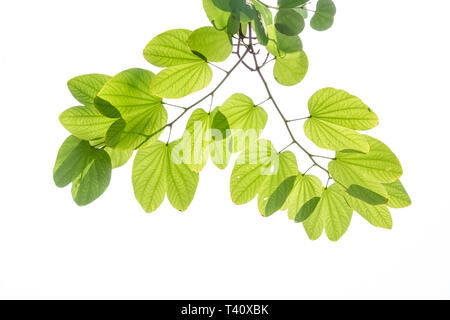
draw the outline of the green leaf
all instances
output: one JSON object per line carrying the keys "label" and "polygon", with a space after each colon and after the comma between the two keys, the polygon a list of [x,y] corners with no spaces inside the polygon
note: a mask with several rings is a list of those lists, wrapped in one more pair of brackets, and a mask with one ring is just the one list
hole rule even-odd
{"label": "green leaf", "polygon": [[115,147],[121,149],[134,149],[141,145],[145,140],[156,140],[162,133],[162,128],[167,124],[167,112],[163,106],[161,98],[152,95],[149,91],[149,86],[151,81],[155,76],[152,72],[141,69],[129,69],[118,74],[106,84],[99,94],[99,97],[107,101],[117,109],[127,124],[120,137],[120,141]]}
{"label": "green leaf", "polygon": [[310,113],[312,117],[344,127],[356,130],[368,130],[377,126],[379,122],[378,117],[373,111],[358,98],[342,90],[338,90],[333,88],[324,88],[315,93],[310,99],[308,104]]}
{"label": "green leaf", "polygon": [[266,48],[270,53],[276,57],[282,57],[289,53],[293,53],[301,51],[303,47],[301,39],[297,36],[287,36],[281,33],[276,30],[275,25],[268,25],[267,29],[269,40],[268,44],[267,44]]}
{"label": "green leaf", "polygon": [[228,120],[222,112],[221,112],[219,106],[213,110],[210,117],[212,118],[211,130],[212,140],[210,146],[210,152],[212,161],[217,168],[221,169],[225,169],[231,159],[232,151],[232,141],[230,133],[230,126]]}
{"label": "green leaf", "polygon": [[380,141],[374,138],[367,136],[363,136],[368,142],[370,146],[370,150],[368,153],[364,154],[353,152],[339,152],[336,154],[336,158],[339,162],[347,165],[351,170],[365,175],[372,180],[384,183],[389,183],[397,181],[402,176],[403,172],[400,162],[393,152],[384,144]]}
{"label": "green leaf", "polygon": [[252,3],[255,8],[257,12],[255,18],[252,22],[254,28],[259,42],[263,45],[267,45],[269,40],[268,33],[268,27],[273,24],[273,18],[270,9],[263,5],[257,0],[252,0]]}
{"label": "green leaf", "polygon": [[211,22],[213,26],[217,29],[221,31],[226,30],[226,29],[228,25],[228,20],[230,16],[230,13],[220,9],[216,6],[214,4],[212,0],[203,0],[203,6],[208,18]]}
{"label": "green leaf", "polygon": [[259,17],[257,17],[252,23],[254,29],[258,39],[259,43],[263,45],[267,45],[269,40],[268,33],[267,35],[266,29],[263,23]]}
{"label": "green leaf", "polygon": [[259,141],[250,143],[239,156],[233,169],[231,177],[230,186],[232,201],[238,205],[247,203],[254,199],[261,189],[265,179],[270,172],[270,168],[276,161],[277,152],[269,141],[265,140],[257,140]]}
{"label": "green leaf", "polygon": [[108,118],[115,119],[121,118],[121,114],[120,113],[112,104],[98,96],[94,99],[94,105],[98,112],[99,112],[104,116]]}
{"label": "green leaf", "polygon": [[86,75],[78,76],[68,81],[68,87],[74,98],[84,105],[88,106],[92,106],[94,104],[94,100],[98,93],[106,82],[111,78],[110,76],[101,74],[88,74]]}
{"label": "green leaf", "polygon": [[273,171],[267,174],[263,182],[259,191],[258,202],[258,207],[262,215],[266,217],[270,216],[280,209],[286,201],[294,185],[295,180],[298,174],[297,160],[295,156],[292,152],[289,151],[279,154],[278,159],[275,163]]}
{"label": "green leaf", "polygon": [[126,123],[123,119],[119,119],[113,123],[106,133],[105,144],[110,147],[114,147],[120,144],[122,134],[126,128]]}
{"label": "green leaf", "polygon": [[305,26],[305,22],[303,17],[300,13],[293,9],[285,8],[281,8],[278,12],[275,17],[275,27],[279,32],[288,36],[295,36],[302,32]]}
{"label": "green leaf", "polygon": [[387,229],[392,229],[392,217],[386,205],[370,205],[349,195],[345,195],[345,198],[350,207],[360,214],[367,221],[374,226]]}
{"label": "green leaf", "polygon": [[329,172],[335,181],[345,187],[349,194],[369,204],[374,205],[386,204],[388,200],[386,188],[380,183],[367,176],[364,172],[355,171],[351,166],[338,160],[329,162],[328,166]]}
{"label": "green leaf", "polygon": [[179,145],[179,140],[168,145],[156,140],[155,142],[139,150],[136,156],[133,167],[133,185],[136,198],[146,212],[150,213],[156,210],[160,205],[164,199],[166,192],[170,202],[175,209],[182,211],[186,210],[191,202],[195,193],[198,184],[199,178],[198,174],[192,172],[186,165],[182,163],[181,158],[174,149]]}
{"label": "green leaf", "polygon": [[310,0],[278,0],[278,7],[283,8],[294,8],[303,5],[309,1]]}
{"label": "green leaf", "polygon": [[276,60],[273,73],[276,80],[281,84],[287,86],[292,86],[297,84],[303,80],[307,73],[309,64],[308,59],[306,55],[303,51],[298,51],[298,52],[287,54],[281,57],[276,57]]}
{"label": "green leaf", "polygon": [[90,147],[89,142],[81,140],[74,136],[69,136],[64,142],[60,148],[58,153],[53,172],[53,176],[56,186],[61,188],[65,187],[71,183],[82,171],[84,167],[83,155],[85,154]]}
{"label": "green leaf", "polygon": [[59,119],[62,125],[73,135],[82,140],[93,140],[105,137],[109,128],[116,120],[103,116],[94,106],[90,105],[91,106],[74,107],[65,111],[60,115]]}
{"label": "green leaf", "polygon": [[203,89],[208,86],[212,79],[213,74],[211,69],[205,61],[201,61],[192,63],[180,65],[168,68],[160,72],[150,83],[150,91],[153,95],[164,98],[175,99],[181,98]]}
{"label": "green leaf", "polygon": [[314,212],[304,223],[304,228],[311,240],[315,240],[321,237],[324,227],[328,238],[332,241],[338,241],[346,232],[350,224],[353,211],[349,206],[344,198],[344,194],[337,185],[333,185],[323,191],[322,196]]}
{"label": "green leaf", "polygon": [[410,206],[412,202],[409,195],[400,181],[401,180],[398,180],[392,183],[384,184],[386,188],[389,198],[387,205],[392,208],[404,208]]}
{"label": "green leaf", "polygon": [[210,130],[213,119],[207,112],[200,108],[194,111],[189,119],[182,139],[183,153],[183,161],[193,172],[200,172],[205,166],[209,157],[209,145],[211,141]]}
{"label": "green leaf", "polygon": [[311,175],[303,175],[299,174],[296,179],[294,186],[290,195],[287,201],[288,207],[288,218],[297,222],[302,222],[306,220],[313,212],[317,204],[320,199],[323,189],[322,183],[319,178]]}
{"label": "green leaf", "polygon": [[336,14],[336,7],[332,0],[319,0],[317,4],[316,11],[310,22],[312,28],[318,31],[324,31],[328,29],[332,26],[334,22],[334,18]]}
{"label": "green leaf", "polygon": [[108,153],[111,159],[112,168],[118,168],[124,165],[129,161],[133,154],[133,150],[123,150],[115,149],[108,147],[107,146],[104,150]]}
{"label": "green leaf", "polygon": [[182,29],[173,29],[165,32],[159,35],[149,42],[149,43],[144,50],[144,56],[147,61],[158,67],[170,67],[202,61],[202,59],[191,51],[187,42],[193,31]]}
{"label": "green leaf", "polygon": [[369,144],[363,135],[360,134],[351,129],[346,128],[329,122],[314,118],[309,118],[304,125],[304,130],[307,137],[319,147],[325,149],[338,151],[343,150],[356,150],[365,153],[369,152],[370,148]]}
{"label": "green leaf", "polygon": [[155,141],[147,147],[139,150],[135,158],[133,166],[132,180],[136,199],[147,213],[153,212],[160,206],[164,199],[167,188],[167,168],[168,158],[167,145],[159,141]]}
{"label": "green leaf", "polygon": [[259,15],[262,19],[262,22],[264,22],[264,25],[267,26],[273,24],[273,18],[272,13],[269,8],[262,4],[257,0],[251,0],[252,3]]}
{"label": "green leaf", "polygon": [[86,149],[84,154],[82,155],[83,159],[84,167],[81,173],[74,180],[72,184],[72,196],[75,202],[80,206],[88,205],[102,195],[106,190],[109,185],[111,178],[112,165],[111,164],[111,159],[106,151],[97,149],[91,147]]}
{"label": "green leaf", "polygon": [[192,51],[197,52],[206,57],[207,61],[218,62],[222,62],[228,58],[232,51],[232,45],[229,38],[228,34],[222,31],[218,31],[212,27],[204,27],[194,31],[188,39],[188,45]]}
{"label": "green leaf", "polygon": [[262,108],[255,105],[252,99],[245,95],[239,93],[233,95],[225,101],[223,105],[220,107],[220,111],[227,119],[231,131],[233,142],[234,150],[239,151],[243,149],[246,139],[255,139],[259,137],[267,122],[268,117],[266,111]]}

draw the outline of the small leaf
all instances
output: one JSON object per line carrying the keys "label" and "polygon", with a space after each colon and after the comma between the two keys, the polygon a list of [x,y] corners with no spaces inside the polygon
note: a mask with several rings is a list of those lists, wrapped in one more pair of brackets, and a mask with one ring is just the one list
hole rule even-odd
{"label": "small leaf", "polygon": [[229,38],[228,34],[222,31],[218,31],[212,27],[204,27],[194,31],[190,36],[187,41],[189,46],[192,51],[201,53],[205,58],[206,56],[207,61],[218,62],[222,62],[228,58],[232,51],[232,45]]}
{"label": "small leaf", "polygon": [[169,67],[192,63],[201,61],[201,59],[191,51],[187,42],[193,31],[182,29],[173,29],[165,32],[159,35],[149,42],[144,51],[144,56],[147,61],[158,67]]}
{"label": "small leaf", "polygon": [[332,0],[319,0],[317,3],[316,11],[310,22],[312,28],[318,31],[324,31],[328,29],[332,26],[334,22],[334,18],[336,14],[336,7]]}
{"label": "small leaf", "polygon": [[285,8],[281,8],[278,12],[275,17],[275,27],[279,32],[288,36],[295,36],[302,32],[305,26],[305,22],[303,16],[294,9]]}
{"label": "small leaf", "polygon": [[185,64],[168,68],[160,72],[150,83],[150,91],[152,95],[164,98],[173,99],[181,98],[203,89],[208,86],[212,79],[212,71],[206,62],[201,61],[188,64]]}
{"label": "small leaf", "polygon": [[409,195],[400,181],[401,180],[398,180],[392,183],[384,184],[386,188],[389,198],[387,205],[392,208],[405,208],[411,205],[412,202]]}
{"label": "small leaf", "polygon": [[359,151],[365,153],[369,152],[370,148],[369,144],[364,136],[350,129],[328,122],[314,118],[309,118],[304,125],[304,129],[306,136],[320,148],[337,151],[350,149]]}
{"label": "small leaf", "polygon": [[274,76],[277,81],[281,84],[287,86],[292,86],[297,84],[303,80],[307,73],[309,64],[308,59],[306,55],[303,51],[287,54],[282,57],[276,57],[276,60],[274,68]]}
{"label": "small leaf", "polygon": [[386,205],[370,205],[362,201],[348,195],[345,195],[345,198],[348,204],[366,220],[371,224],[376,227],[388,229],[392,229],[392,217]]}
{"label": "small leaf", "polygon": [[297,52],[302,51],[303,45],[301,40],[298,35],[294,36],[288,36],[281,33],[276,30],[275,25],[268,25],[267,29],[269,40],[266,48],[270,53],[276,57],[282,57],[289,53],[293,53]]}
{"label": "small leaf", "polygon": [[342,90],[338,90],[333,88],[324,88],[315,93],[310,99],[308,104],[310,113],[312,117],[354,130],[368,130],[377,126],[379,121],[377,115],[366,105],[358,98]]}
{"label": "small leaf", "polygon": [[[294,187],[288,199],[288,216],[291,220],[295,220],[298,222],[302,222],[308,218],[310,214],[311,215],[315,208],[313,199],[320,199],[323,189],[322,183],[319,178],[311,175],[304,175],[299,174],[296,179]],[[317,200],[315,204],[316,206],[318,201]]]}
{"label": "small leaf", "polygon": [[94,104],[94,100],[98,93],[107,81],[111,79],[111,77],[107,75],[99,74],[89,74],[85,75],[79,76],[68,81],[68,87],[73,96],[81,103],[87,106],[91,106]]}
{"label": "small leaf", "polygon": [[74,107],[67,110],[62,113],[59,118],[60,122],[68,131],[81,140],[93,140],[105,137],[106,133],[111,125],[115,122],[115,120],[104,116],[94,107],[91,104],[90,106]]}

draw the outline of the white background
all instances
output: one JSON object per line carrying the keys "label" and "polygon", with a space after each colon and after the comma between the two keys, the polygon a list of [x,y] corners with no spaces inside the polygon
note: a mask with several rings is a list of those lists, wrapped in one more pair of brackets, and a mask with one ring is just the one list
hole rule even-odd
{"label": "white background", "polygon": [[[332,86],[344,89],[360,97],[378,113],[382,123],[370,134],[387,143],[402,161],[405,174],[402,179],[415,203],[408,209],[393,211],[394,229],[390,231],[374,228],[356,214],[346,235],[336,244],[323,237],[314,243],[309,240],[301,226],[289,221],[283,212],[267,219],[260,217],[255,202],[241,207],[232,204],[229,194],[230,167],[222,172],[210,163],[202,174],[196,197],[186,213],[175,212],[166,201],[156,213],[146,215],[134,199],[131,182],[131,164],[114,171],[110,188],[97,202],[81,209],[72,202],[69,189],[57,189],[52,182],[52,170],[57,150],[68,134],[58,122],[59,113],[77,104],[67,89],[66,81],[75,76],[91,72],[113,74],[131,67],[140,67],[158,71],[143,59],[142,50],[150,39],[163,31],[174,28],[194,29],[209,24],[199,0],[145,1],[79,0],[0,1],[0,131],[2,139],[0,165],[0,298],[78,298],[197,299],[400,298],[450,298],[450,214],[448,186],[450,91],[449,0],[398,0],[394,1],[336,0],[338,15],[332,31],[320,33],[307,29],[303,36],[305,50],[310,57],[310,69],[305,81],[293,88],[283,88],[272,80],[271,66],[264,70],[287,117],[306,116],[308,97],[321,87]],[[234,92],[244,92],[258,102],[267,98],[256,76],[241,68],[229,81],[226,88],[217,95],[217,105]],[[280,149],[288,143],[288,136],[269,102],[264,106],[271,117],[265,135]],[[299,156],[301,169],[309,166],[308,160]],[[300,125],[294,130],[304,140]],[[181,134],[184,123],[179,124],[176,134]],[[224,67],[235,62],[234,56]],[[215,81],[222,76],[218,70]]]}

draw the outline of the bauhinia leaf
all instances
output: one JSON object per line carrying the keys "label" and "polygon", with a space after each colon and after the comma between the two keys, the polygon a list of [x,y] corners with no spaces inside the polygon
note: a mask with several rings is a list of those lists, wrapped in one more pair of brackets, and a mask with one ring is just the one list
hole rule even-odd
{"label": "bauhinia leaf", "polygon": [[336,8],[332,0],[318,0],[316,9],[315,13],[310,22],[312,28],[318,31],[324,31],[328,29],[332,26],[334,22],[334,18],[336,14]]}
{"label": "bauhinia leaf", "polygon": [[232,45],[229,37],[226,32],[219,31],[212,27],[204,27],[194,31],[189,37],[187,41],[190,48],[193,52],[197,52],[206,57],[207,61],[218,62],[222,62],[228,58],[232,51]]}
{"label": "bauhinia leaf", "polygon": [[111,159],[112,168],[118,168],[124,165],[129,161],[133,154],[133,150],[124,150],[114,149],[106,146],[105,150],[109,155]]}
{"label": "bauhinia leaf", "polygon": [[388,197],[386,189],[380,182],[375,181],[362,172],[355,171],[353,168],[338,160],[334,160],[328,164],[328,168],[331,175],[336,182],[344,187],[349,194],[371,205],[375,205],[386,204],[388,200]]}
{"label": "bauhinia leaf", "polygon": [[94,100],[98,93],[106,82],[111,78],[110,76],[101,74],[88,74],[86,75],[78,76],[68,81],[68,87],[73,96],[81,103],[87,106],[91,106],[94,104]]}
{"label": "bauhinia leaf", "polygon": [[155,211],[160,205],[164,199],[166,192],[173,207],[181,211],[185,211],[193,199],[199,180],[198,174],[192,172],[186,165],[182,163],[182,159],[178,152],[174,148],[179,144],[179,140],[168,145],[160,141],[156,141],[142,149],[140,149],[136,156],[133,167],[133,185],[136,198],[145,211],[149,213]]}
{"label": "bauhinia leaf", "polygon": [[365,153],[369,152],[370,148],[369,144],[362,134],[360,134],[351,129],[346,128],[329,122],[314,118],[310,118],[305,122],[304,129],[306,136],[319,147],[325,149],[338,151],[343,150],[356,150]]}
{"label": "bauhinia leaf", "polygon": [[116,120],[103,116],[94,106],[90,105],[88,106],[74,107],[67,110],[62,113],[59,118],[62,125],[72,134],[82,140],[94,140],[104,138],[109,128]]}
{"label": "bauhinia leaf", "polygon": [[144,141],[151,140],[155,140],[162,134],[162,130],[167,122],[167,112],[163,106],[161,98],[155,96],[150,93],[149,88],[150,82],[155,76],[152,72],[141,69],[130,69],[120,73],[110,80],[99,93],[99,97],[107,101],[119,111],[126,125],[120,136],[119,143],[113,147],[121,149],[134,149],[141,145]]}
{"label": "bauhinia leaf", "polygon": [[410,197],[404,187],[400,181],[401,180],[398,180],[392,183],[384,184],[386,188],[389,198],[387,205],[392,208],[404,208],[410,206],[412,202],[411,201]]}
{"label": "bauhinia leaf", "polygon": [[150,92],[155,96],[171,99],[178,99],[203,89],[208,86],[212,79],[213,74],[211,69],[203,59],[199,61],[170,67],[160,72],[150,83]]}
{"label": "bauhinia leaf", "polygon": [[295,85],[299,83],[303,80],[307,73],[309,64],[308,59],[306,55],[303,51],[297,51],[299,52],[290,53],[283,56],[276,57],[276,60],[273,71],[275,79],[281,84],[287,86],[291,86]]}
{"label": "bauhinia leaf", "polygon": [[233,147],[234,151],[239,151],[243,149],[246,139],[257,139],[266,125],[268,116],[264,109],[255,105],[252,99],[245,95],[240,93],[232,95],[229,99],[228,98],[219,109],[221,113],[225,116],[232,131]]}
{"label": "bauhinia leaf", "polygon": [[107,152],[103,150],[96,149],[90,146],[89,142],[81,140],[73,136],[69,136],[65,141],[61,147],[58,154],[54,169],[54,178],[55,184],[59,187],[64,187],[72,182],[72,195],[74,200],[78,205],[83,206],[88,204],[95,200],[104,193],[109,184],[111,177],[111,160]]}
{"label": "bauhinia leaf", "polygon": [[312,117],[344,127],[356,130],[368,130],[377,126],[379,121],[377,115],[366,105],[358,98],[350,94],[345,91],[332,88],[324,88],[315,93],[310,99],[308,104],[310,113]]}
{"label": "bauhinia leaf", "polygon": [[276,30],[275,25],[271,25],[267,26],[267,31],[269,40],[266,48],[270,53],[276,57],[282,57],[289,53],[293,53],[297,52],[302,51],[303,45],[301,40],[298,35],[294,36],[288,36],[283,34]]}
{"label": "bauhinia leaf", "polygon": [[258,208],[263,216],[267,217],[273,214],[277,211],[280,210],[286,201],[294,185],[298,173],[297,161],[295,155],[289,150],[278,155],[278,159],[275,163],[271,172],[267,174],[260,188],[258,198]]}
{"label": "bauhinia leaf", "polygon": [[320,199],[323,189],[322,183],[319,178],[311,175],[305,175],[299,174],[296,179],[293,189],[287,201],[288,207],[288,216],[291,220],[295,220],[297,222],[302,222],[306,220],[314,211],[317,204]]}
{"label": "bauhinia leaf", "polygon": [[281,8],[294,8],[303,5],[309,1],[310,0],[278,0],[278,6]]}
{"label": "bauhinia leaf", "polygon": [[387,229],[392,229],[392,217],[386,205],[370,205],[363,201],[357,199],[347,194],[346,193],[345,198],[350,207],[360,214],[367,221],[374,226]]}
{"label": "bauhinia leaf", "polygon": [[332,241],[338,241],[346,232],[350,224],[353,211],[349,206],[344,198],[344,194],[337,185],[334,184],[323,191],[322,196],[313,213],[303,224],[306,232],[311,240],[315,240],[320,238],[324,228],[328,237]]}
{"label": "bauhinia leaf", "polygon": [[337,161],[346,165],[352,170],[359,174],[362,174],[375,181],[385,183],[389,183],[397,181],[402,176],[403,172],[400,162],[393,152],[384,144],[380,141],[369,136],[363,136],[370,145],[370,150],[368,153],[364,154],[356,152],[337,152],[336,157]]}
{"label": "bauhinia leaf", "polygon": [[270,174],[270,168],[277,160],[277,153],[270,142],[267,140],[259,140],[256,142],[250,143],[239,156],[233,169],[231,177],[230,186],[232,201],[239,205],[247,203],[254,199],[261,189],[263,183],[268,174]]}
{"label": "bauhinia leaf", "polygon": [[192,31],[184,29],[173,29],[165,32],[159,35],[149,42],[144,51],[144,56],[147,61],[158,67],[170,67],[202,61],[200,57],[192,52],[187,42],[192,33]]}
{"label": "bauhinia leaf", "polygon": [[279,32],[288,36],[295,36],[302,32],[305,26],[305,22],[303,16],[297,11],[293,9],[289,8],[280,8],[278,12],[275,17],[275,24],[276,28]]}
{"label": "bauhinia leaf", "polygon": [[230,17],[230,12],[229,12],[222,10],[215,5],[212,0],[203,0],[203,6],[206,13],[213,26],[217,29],[221,31],[222,31],[226,30],[228,25],[228,21]]}

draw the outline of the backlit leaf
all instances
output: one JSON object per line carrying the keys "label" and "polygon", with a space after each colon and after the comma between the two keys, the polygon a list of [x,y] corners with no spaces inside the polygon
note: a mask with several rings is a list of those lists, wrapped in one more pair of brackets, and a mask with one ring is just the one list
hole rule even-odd
{"label": "backlit leaf", "polygon": [[201,58],[192,52],[187,43],[192,31],[184,29],[173,29],[165,32],[159,35],[149,42],[144,51],[144,56],[147,61],[158,67],[169,67],[201,61]]}
{"label": "backlit leaf", "polygon": [[360,214],[367,221],[374,226],[387,229],[392,229],[392,217],[386,205],[370,205],[349,195],[345,195],[345,198],[350,207]]}
{"label": "backlit leaf", "polygon": [[309,118],[304,125],[304,130],[307,137],[319,147],[325,149],[338,151],[343,150],[356,150],[365,153],[369,152],[370,148],[369,144],[363,135],[360,134],[351,129],[346,128],[329,122],[314,118]]}
{"label": "backlit leaf", "polygon": [[288,205],[288,216],[291,220],[295,220],[298,222],[302,222],[306,220],[313,212],[321,196],[323,188],[322,184],[319,178],[311,175],[304,175],[299,174],[296,179],[293,189],[287,201]]}
{"label": "backlit leaf", "polygon": [[386,188],[389,198],[387,205],[392,208],[404,208],[410,206],[412,202],[411,201],[410,197],[404,187],[400,181],[401,180],[398,180],[392,183],[384,184]]}
{"label": "backlit leaf", "polygon": [[188,44],[191,50],[199,53],[206,57],[207,61],[218,62],[222,62],[228,58],[232,51],[232,45],[229,38],[228,34],[224,32],[219,31],[212,27],[204,27],[194,31],[188,39]]}
{"label": "backlit leaf", "polygon": [[160,72],[150,83],[150,92],[155,96],[172,99],[178,99],[203,89],[208,86],[212,79],[213,74],[211,69],[206,62],[202,60],[202,61],[170,67]]}
{"label": "backlit leaf", "polygon": [[317,4],[316,11],[310,22],[312,28],[318,31],[324,31],[328,29],[332,26],[334,22],[334,18],[336,14],[336,8],[332,0],[318,0]]}
{"label": "backlit leaf", "polygon": [[302,32],[305,26],[305,22],[303,17],[300,13],[293,9],[287,8],[281,8],[278,12],[275,17],[275,27],[279,32],[288,36],[295,36]]}
{"label": "backlit leaf", "polygon": [[307,73],[309,64],[308,59],[306,55],[303,51],[298,51],[298,52],[286,54],[285,56],[276,57],[276,60],[274,68],[274,76],[277,81],[281,84],[287,86],[292,86],[297,84],[303,80]]}
{"label": "backlit leaf", "polygon": [[308,105],[311,116],[317,119],[333,123],[340,126],[356,130],[368,130],[377,126],[379,121],[377,115],[366,105],[358,98],[342,90],[338,90],[333,88],[324,88],[313,95],[309,101]]}
{"label": "backlit leaf", "polygon": [[124,150],[114,149],[106,146],[105,150],[109,155],[111,159],[112,168],[118,168],[124,165],[129,161],[133,154],[133,150]]}
{"label": "backlit leaf", "polygon": [[111,78],[110,76],[101,74],[88,74],[86,75],[78,76],[68,81],[68,87],[73,96],[81,103],[87,106],[91,106],[94,104],[94,100],[98,93],[106,82]]}
{"label": "backlit leaf", "polygon": [[118,74],[106,84],[99,94],[99,97],[111,103],[120,113],[126,125],[120,137],[120,141],[115,147],[121,149],[134,149],[139,146],[152,135],[151,140],[156,140],[162,133],[161,129],[167,124],[167,112],[162,104],[162,99],[151,94],[149,90],[149,86],[151,81],[155,76],[152,72],[141,69],[129,69]]}

